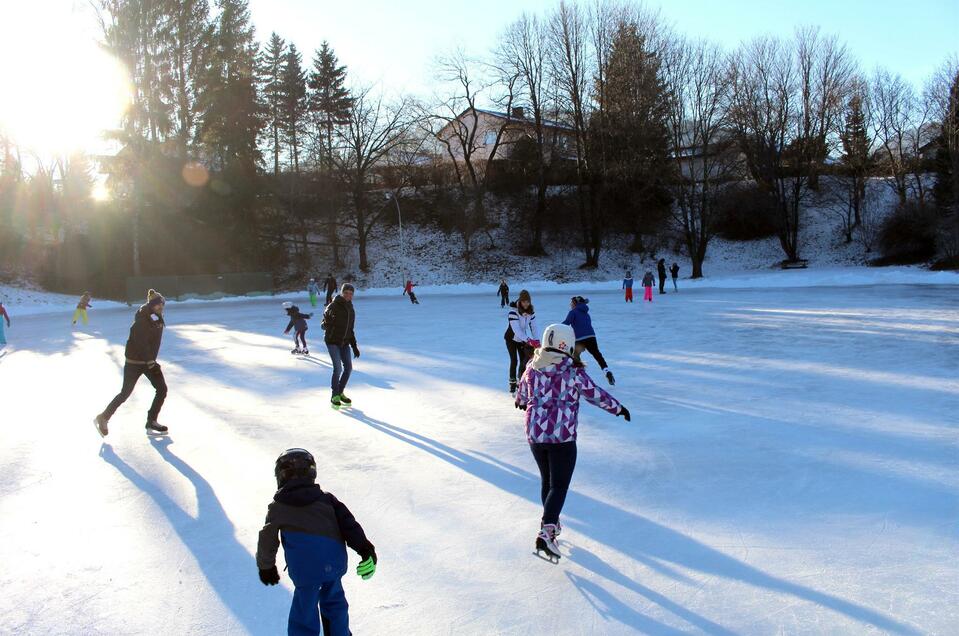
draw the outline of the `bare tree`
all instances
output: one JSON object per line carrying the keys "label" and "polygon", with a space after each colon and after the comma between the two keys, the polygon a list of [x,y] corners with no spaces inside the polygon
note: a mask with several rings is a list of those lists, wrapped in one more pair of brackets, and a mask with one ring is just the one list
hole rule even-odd
{"label": "bare tree", "polygon": [[803,201],[821,168],[823,158],[829,154],[833,145],[853,68],[846,50],[835,37],[822,37],[816,28],[798,30],[793,43],[768,37],[760,37],[742,46],[733,59],[732,70],[731,119],[749,171],[759,186],[771,196],[779,212],[779,239],[788,261],[798,261],[800,245],[800,212]]}
{"label": "bare tree", "polygon": [[[513,112],[519,73],[501,75],[496,82],[489,78],[490,67],[458,51],[437,60],[437,73],[447,92],[436,100],[436,104],[423,109],[421,122],[442,150],[451,167],[458,192],[457,200],[448,202],[454,205],[457,221],[457,228],[464,242],[464,256],[468,262],[472,255],[472,239],[478,231],[485,231],[492,247],[493,243],[489,230],[485,199],[489,184],[490,166],[501,154],[514,123]],[[503,117],[492,118],[481,106],[483,100],[490,100],[504,110]]]}
{"label": "bare tree", "polygon": [[370,234],[383,213],[384,208],[381,203],[372,204],[368,197],[373,185],[374,170],[396,147],[404,142],[408,132],[413,125],[411,104],[407,99],[395,104],[388,104],[382,94],[375,94],[371,87],[353,90],[347,122],[335,130],[337,142],[332,158],[335,169],[350,195],[353,215],[352,223],[346,225],[356,232],[359,257],[359,266],[362,271],[369,271],[367,247]]}
{"label": "bare tree", "polygon": [[867,188],[862,203],[860,220],[856,228],[856,237],[866,252],[870,253],[877,244],[884,216],[882,206],[882,200],[875,188]]}
{"label": "bare tree", "polygon": [[708,244],[714,234],[716,196],[723,184],[735,177],[736,156],[733,150],[733,140],[727,129],[728,79],[728,62],[720,47],[705,41],[692,42],[677,36],[661,58],[669,97],[668,126],[672,156],[675,165],[670,190],[673,196],[672,216],[682,235],[692,262],[692,278],[700,278]]}

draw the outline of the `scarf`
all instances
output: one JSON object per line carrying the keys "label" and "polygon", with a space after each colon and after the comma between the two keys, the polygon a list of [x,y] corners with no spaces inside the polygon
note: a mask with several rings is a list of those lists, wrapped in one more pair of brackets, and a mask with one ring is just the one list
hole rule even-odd
{"label": "scarf", "polygon": [[571,357],[567,354],[557,349],[552,349],[543,347],[536,350],[530,363],[533,368],[540,371],[549,366],[556,365]]}

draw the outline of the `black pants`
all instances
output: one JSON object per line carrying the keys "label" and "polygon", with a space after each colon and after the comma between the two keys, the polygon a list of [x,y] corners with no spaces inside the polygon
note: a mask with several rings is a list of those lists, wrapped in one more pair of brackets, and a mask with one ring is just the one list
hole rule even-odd
{"label": "black pants", "polygon": [[538,466],[541,477],[541,498],[544,508],[542,520],[543,524],[557,524],[562,511],[575,467],[577,452],[576,442],[566,442],[564,443],[534,443],[530,445],[533,456]]}
{"label": "black pants", "polygon": [[509,299],[508,294],[501,294],[501,308],[506,307],[509,303]]}
{"label": "black pants", "polygon": [[326,294],[325,306],[328,306],[332,301],[333,296],[334,292],[330,291],[327,291]]}
{"label": "black pants", "polygon": [[151,383],[156,392],[155,396],[147,416],[147,421],[156,421],[167,394],[167,386],[160,365],[156,364],[149,368],[144,364],[132,364],[128,363],[124,365],[123,378],[123,383],[121,391],[111,402],[103,413],[107,419],[111,418],[120,405],[128,399],[141,375],[145,375]]}
{"label": "black pants", "polygon": [[597,341],[595,337],[591,337],[577,341],[575,349],[577,359],[579,359],[583,350],[588,351],[594,358],[603,370],[607,370],[607,363],[599,349]]}
{"label": "black pants", "polygon": [[517,367],[519,370],[519,377],[521,377],[530,358],[530,347],[525,343],[521,343],[511,339],[506,339],[506,346],[510,356],[510,373],[509,378],[512,382],[518,379],[517,372]]}
{"label": "black pants", "polygon": [[665,293],[665,289],[666,279],[665,275],[661,274],[659,277],[659,293],[661,294]]}
{"label": "black pants", "polygon": [[308,349],[305,336],[306,330],[301,331],[294,331],[294,344],[296,348]]}

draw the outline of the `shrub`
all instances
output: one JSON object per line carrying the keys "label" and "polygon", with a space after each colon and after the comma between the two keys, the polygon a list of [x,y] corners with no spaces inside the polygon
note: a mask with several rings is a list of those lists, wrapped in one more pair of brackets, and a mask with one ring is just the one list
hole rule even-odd
{"label": "shrub", "polygon": [[723,238],[731,240],[753,240],[765,238],[777,234],[779,223],[774,201],[764,192],[754,185],[730,187],[718,194],[716,202],[716,233]]}
{"label": "shrub", "polygon": [[936,244],[938,221],[934,209],[930,206],[910,201],[900,206],[883,223],[879,232],[879,246],[882,256],[873,263],[879,265],[895,265],[921,263],[931,260],[936,254]]}

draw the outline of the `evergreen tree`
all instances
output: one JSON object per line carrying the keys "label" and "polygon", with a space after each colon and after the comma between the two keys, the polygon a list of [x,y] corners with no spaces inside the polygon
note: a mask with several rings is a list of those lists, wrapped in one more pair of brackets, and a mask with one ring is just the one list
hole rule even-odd
{"label": "evergreen tree", "polygon": [[281,118],[285,140],[289,144],[295,173],[299,175],[299,157],[301,133],[304,127],[304,120],[307,110],[306,76],[302,66],[302,56],[291,42],[285,56],[282,69],[282,113]]}
{"label": "evergreen tree", "polygon": [[934,167],[936,178],[933,192],[937,206],[944,213],[957,210],[959,203],[956,198],[959,194],[959,71],[953,78],[949,92],[947,107],[941,123],[941,132],[937,139]]}
{"label": "evergreen tree", "polygon": [[173,123],[173,132],[176,138],[179,156],[186,157],[195,132],[199,80],[204,68],[205,57],[204,40],[210,27],[209,0],[167,0],[169,17],[168,26],[168,59],[166,63],[169,69]]}
{"label": "evergreen tree", "polygon": [[283,124],[282,117],[284,99],[283,92],[283,67],[286,54],[286,46],[284,40],[273,32],[268,43],[264,46],[259,58],[260,70],[261,91],[263,98],[265,115],[270,147],[273,157],[273,166],[274,176],[278,176],[280,171],[279,158],[281,146],[280,141],[280,135]]}
{"label": "evergreen tree", "polygon": [[868,133],[864,105],[866,101],[864,84],[860,82],[855,85],[846,109],[845,122],[840,134],[843,151],[842,158],[842,172],[850,181],[849,204],[853,214],[853,224],[847,224],[847,242],[851,242],[850,228],[861,223],[862,217],[861,211],[866,192],[866,181],[872,168],[871,143]]}
{"label": "evergreen tree", "polygon": [[316,52],[313,62],[313,69],[309,77],[309,110],[314,115],[317,126],[320,130],[323,143],[324,164],[329,168],[334,138],[334,127],[348,123],[352,99],[345,85],[347,72],[345,66],[341,65],[328,42],[324,41]]}

